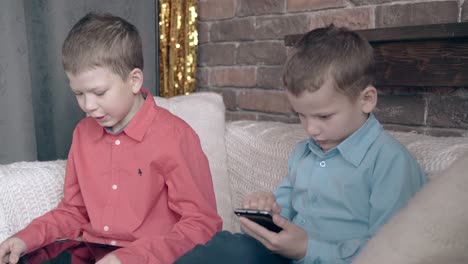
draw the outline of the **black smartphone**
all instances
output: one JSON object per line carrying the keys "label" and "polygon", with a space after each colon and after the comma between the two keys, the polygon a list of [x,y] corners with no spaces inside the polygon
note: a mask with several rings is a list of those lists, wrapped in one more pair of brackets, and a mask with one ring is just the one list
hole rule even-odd
{"label": "black smartphone", "polygon": [[268,211],[263,210],[247,209],[243,209],[239,208],[234,210],[234,213],[238,216],[246,217],[250,220],[255,222],[271,231],[278,233],[282,230],[282,228],[278,226],[273,222],[271,213]]}

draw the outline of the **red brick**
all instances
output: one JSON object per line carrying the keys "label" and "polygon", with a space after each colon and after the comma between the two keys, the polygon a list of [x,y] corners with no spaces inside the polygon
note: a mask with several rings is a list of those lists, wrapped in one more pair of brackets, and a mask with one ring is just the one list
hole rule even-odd
{"label": "red brick", "polygon": [[344,7],[348,6],[346,0],[287,0],[287,11],[290,12],[300,11],[300,12],[308,10],[316,10],[324,9],[337,8]]}
{"label": "red brick", "polygon": [[438,137],[466,137],[468,136],[468,132],[467,131],[462,129],[442,128],[437,128],[421,126],[409,126],[393,124],[383,124],[383,126],[385,130],[402,132],[410,132],[420,134],[428,135]]}
{"label": "red brick", "polygon": [[230,121],[247,120],[257,120],[258,113],[254,112],[250,112],[234,111],[226,111],[226,121]]}
{"label": "red brick", "polygon": [[[462,96],[453,95],[451,96],[433,96],[429,102],[428,110],[427,125],[434,127],[457,128],[464,129],[468,129],[468,100]],[[465,88],[465,92],[459,91],[462,93],[467,93]]]}
{"label": "red brick", "polygon": [[256,20],[256,35],[257,39],[261,40],[270,39],[278,39],[283,40],[286,35],[295,34],[299,34],[308,31],[309,23],[309,16],[304,14],[287,16],[263,17],[258,17]]}
{"label": "red brick", "polygon": [[198,65],[205,66],[230,65],[235,64],[235,53],[236,49],[235,44],[204,44],[198,46],[198,62],[197,60]]}
{"label": "red brick", "polygon": [[247,16],[258,15],[273,14],[284,13],[285,9],[285,0],[240,0],[240,6],[238,14],[240,16]]}
{"label": "red brick", "polygon": [[198,43],[201,44],[205,43],[210,41],[210,35],[209,37],[210,29],[210,23],[206,22],[198,21],[197,23],[198,39]]}
{"label": "red brick", "polygon": [[241,43],[238,48],[236,59],[236,64],[259,65],[282,65],[286,58],[286,49],[282,41],[269,42],[264,41],[260,42]]}
{"label": "red brick", "polygon": [[403,4],[385,5],[376,7],[375,15],[376,28],[387,27],[393,27],[414,25],[433,24],[439,24],[457,22],[459,10],[458,3],[457,1],[438,1],[434,2],[408,3]]}
{"label": "red brick", "polygon": [[210,35],[211,37],[211,41],[228,41],[237,40],[235,41],[244,40],[252,40],[256,39],[255,27],[254,26],[255,23],[254,18],[248,18],[244,19],[235,19],[217,22],[213,23],[211,27]]}
{"label": "red brick", "polygon": [[247,89],[239,92],[237,96],[237,103],[239,108],[245,110],[249,110],[265,112],[278,113],[291,113],[291,107],[284,91],[272,90],[251,89]]}
{"label": "red brick", "polygon": [[[261,121],[270,121],[286,123],[298,123],[300,122],[299,118],[295,115],[274,114],[271,114],[259,113],[257,117],[258,120]],[[306,132],[304,130],[304,136]]]}
{"label": "red brick", "polygon": [[353,4],[358,5],[373,5],[387,3],[400,1],[402,0],[350,0]]}
{"label": "red brick", "polygon": [[429,94],[436,96],[452,95],[457,92],[458,87],[439,87],[435,86],[431,87],[419,87],[418,89],[414,89],[414,87],[387,86],[377,86],[378,93],[384,95],[397,95],[414,96],[418,96],[422,95]]}
{"label": "red brick", "polygon": [[214,92],[219,94],[222,95],[224,104],[227,110],[236,110],[237,106],[236,101],[236,90],[238,89],[220,88],[211,88],[209,89],[201,89],[200,91],[210,92]]}
{"label": "red brick", "polygon": [[437,137],[467,137],[468,135],[468,134],[467,130],[463,129],[440,128],[436,128],[428,127],[426,128],[425,129],[424,134]]}
{"label": "red brick", "polygon": [[200,88],[209,87],[209,69],[205,67],[197,67],[196,78],[196,84],[197,88]]}
{"label": "red brick", "polygon": [[214,87],[254,87],[256,84],[256,67],[216,67],[211,70],[210,77],[210,85]]}
{"label": "red brick", "polygon": [[361,8],[353,8],[332,10],[328,10],[312,14],[310,21],[310,29],[313,29],[321,27],[327,26],[333,23],[336,26],[344,26],[354,30],[361,29],[367,29],[373,27],[373,15],[374,17],[373,9],[369,7],[363,7]]}
{"label": "red brick", "polygon": [[283,87],[282,82],[282,77],[283,67],[281,66],[276,66],[272,67],[259,67],[257,70],[257,87],[263,88],[276,89],[280,89]]}
{"label": "red brick", "polygon": [[379,97],[377,106],[374,112],[378,119],[383,123],[397,124],[412,125],[424,125],[425,121],[425,108],[426,103],[425,99],[421,96],[414,96],[416,95],[408,96],[386,95],[380,95]]}
{"label": "red brick", "polygon": [[466,0],[465,1],[462,7],[461,21],[468,21],[468,1]]}
{"label": "red brick", "polygon": [[199,20],[203,21],[208,20],[215,20],[232,18],[235,16],[237,8],[237,0],[198,0],[198,14]]}

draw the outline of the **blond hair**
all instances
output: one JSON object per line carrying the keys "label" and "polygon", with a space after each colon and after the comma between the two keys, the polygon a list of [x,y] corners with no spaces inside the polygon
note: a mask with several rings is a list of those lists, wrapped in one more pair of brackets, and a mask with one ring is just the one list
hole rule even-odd
{"label": "blond hair", "polygon": [[283,71],[283,81],[284,85],[289,92],[297,96],[306,90],[312,92],[317,90],[328,80],[332,81],[337,90],[345,94],[351,98],[356,98],[364,88],[372,84],[374,71],[374,61],[373,50],[369,43],[357,33],[346,28],[341,28],[330,25],[330,26],[313,30],[304,35],[297,43],[285,64]]}
{"label": "blond hair", "polygon": [[120,76],[122,80],[126,80],[130,72],[136,68],[143,69],[142,42],[136,27],[122,18],[106,13],[88,13],[73,26],[65,40],[62,49],[62,59],[64,70],[72,74],[76,74],[97,67],[106,67]]}

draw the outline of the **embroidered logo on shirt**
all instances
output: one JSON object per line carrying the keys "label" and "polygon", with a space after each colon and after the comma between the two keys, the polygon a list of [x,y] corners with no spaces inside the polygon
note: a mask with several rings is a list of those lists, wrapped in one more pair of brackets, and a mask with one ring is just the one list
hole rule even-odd
{"label": "embroidered logo on shirt", "polygon": [[140,168],[139,167],[138,172],[139,176],[142,176],[142,172]]}

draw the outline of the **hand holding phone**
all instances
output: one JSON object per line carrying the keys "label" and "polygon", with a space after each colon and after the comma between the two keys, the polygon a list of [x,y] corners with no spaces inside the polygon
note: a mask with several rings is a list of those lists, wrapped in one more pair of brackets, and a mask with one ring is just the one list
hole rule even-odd
{"label": "hand holding phone", "polygon": [[252,209],[244,209],[238,208],[240,209],[235,209],[234,212],[237,216],[240,216],[245,217],[254,222],[264,227],[269,230],[277,233],[281,231],[283,229],[282,228],[278,226],[273,222],[271,213],[269,211]]}

